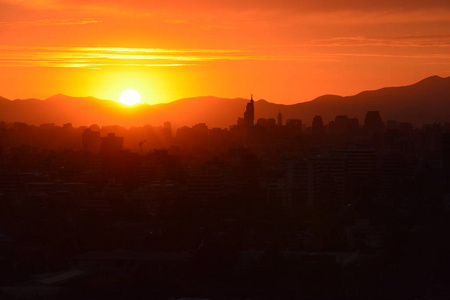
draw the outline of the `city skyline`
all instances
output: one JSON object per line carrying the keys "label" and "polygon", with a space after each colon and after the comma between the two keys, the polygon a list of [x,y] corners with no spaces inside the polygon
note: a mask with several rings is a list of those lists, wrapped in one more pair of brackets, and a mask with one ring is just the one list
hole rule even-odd
{"label": "city skyline", "polygon": [[[126,299],[288,299],[407,299],[437,294],[448,295],[448,245],[442,242],[448,235],[449,222],[450,142],[450,122],[425,124],[416,126],[401,119],[386,118],[385,114],[364,105],[364,117],[360,119],[339,110],[332,120],[326,121],[319,114],[307,123],[272,109],[270,118],[258,118],[258,103],[251,98],[238,103],[240,112],[233,114],[235,122],[227,129],[210,127],[204,123],[174,128],[170,122],[152,126],[131,127],[90,125],[77,127],[70,123],[59,126],[53,123],[34,125],[21,122],[0,121],[0,251],[2,255],[0,273],[0,299],[19,299],[30,294],[43,299],[62,297],[75,300],[90,298],[119,300]],[[440,84],[447,88],[446,78],[430,77],[412,86],[379,91],[413,91],[428,97],[437,95],[422,91]],[[438,98],[445,103],[448,97],[438,92]],[[2,104],[22,102],[2,100]],[[384,93],[385,101],[390,99],[389,93]]]}
{"label": "city skyline", "polygon": [[[95,124],[103,125],[142,126],[146,124],[158,126],[164,122],[169,121],[177,128],[183,126],[191,126],[201,122],[213,127],[227,128],[231,125],[236,123],[236,117],[241,115],[242,107],[253,97],[232,99],[213,97],[198,97],[181,99],[173,102],[154,105],[142,104],[130,106],[112,101],[86,97],[75,97],[59,94],[44,100],[33,99],[11,100],[0,97],[0,120],[8,122],[23,122],[37,125],[45,123],[54,123],[60,125],[71,123],[76,126]],[[394,87],[384,87],[371,91],[363,91],[355,95],[345,97],[333,95],[323,95],[311,101],[289,105],[273,103],[265,100],[256,98],[248,114],[255,122],[260,118],[276,118],[277,113],[282,112],[285,119],[302,119],[304,123],[311,123],[315,115],[321,115],[326,123],[333,120],[335,116],[344,114],[362,120],[367,110],[380,110],[389,121],[394,119],[411,123],[417,126],[429,123],[439,122],[443,123],[450,122],[446,100],[450,95],[448,87],[450,83],[450,77],[444,78],[437,76],[431,76],[408,86]]]}
{"label": "city skyline", "polygon": [[331,300],[448,299],[450,294],[450,247],[444,241],[450,238],[450,0],[247,0],[147,0],[0,0],[0,299],[132,300],[143,299],[275,300],[300,299]]}

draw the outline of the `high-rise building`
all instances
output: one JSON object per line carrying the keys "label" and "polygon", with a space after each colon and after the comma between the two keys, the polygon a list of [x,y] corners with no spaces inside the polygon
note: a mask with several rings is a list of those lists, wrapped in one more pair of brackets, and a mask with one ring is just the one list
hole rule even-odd
{"label": "high-rise building", "polygon": [[318,134],[323,132],[324,128],[323,121],[321,116],[318,115],[314,117],[312,124],[312,130],[314,134]]}
{"label": "high-rise building", "polygon": [[384,128],[384,122],[383,122],[379,111],[368,111],[365,118],[364,123],[364,127],[367,132],[367,133],[371,134],[375,133],[379,133],[383,132]]}
{"label": "high-rise building", "polygon": [[251,99],[249,103],[248,103],[246,107],[246,111],[244,113],[244,123],[245,127],[249,128],[253,127],[254,123],[254,104],[253,95],[251,95]]}
{"label": "high-rise building", "polygon": [[364,132],[368,142],[377,148],[381,147],[382,139],[385,125],[382,119],[379,111],[368,111],[365,118],[364,123]]}
{"label": "high-rise building", "polygon": [[90,129],[92,128],[88,128],[83,132],[82,136],[82,140],[83,148],[85,151],[92,152],[98,152],[100,144],[101,139],[100,138],[100,132],[94,131]]}
{"label": "high-rise building", "polygon": [[337,115],[334,121],[329,122],[329,128],[330,132],[334,135],[345,136],[353,134],[357,132],[359,127],[358,119],[354,118],[350,118],[346,115]]}
{"label": "high-rise building", "polygon": [[277,118],[277,124],[278,126],[282,126],[283,124],[283,120],[281,111],[279,111]]}

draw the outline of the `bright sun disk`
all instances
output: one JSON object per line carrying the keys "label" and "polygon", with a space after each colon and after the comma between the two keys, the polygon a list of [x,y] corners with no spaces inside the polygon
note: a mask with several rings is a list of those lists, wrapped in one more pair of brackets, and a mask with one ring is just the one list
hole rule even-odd
{"label": "bright sun disk", "polygon": [[133,105],[137,104],[141,102],[141,97],[139,93],[135,90],[131,89],[127,89],[121,93],[119,99],[120,103],[128,105]]}

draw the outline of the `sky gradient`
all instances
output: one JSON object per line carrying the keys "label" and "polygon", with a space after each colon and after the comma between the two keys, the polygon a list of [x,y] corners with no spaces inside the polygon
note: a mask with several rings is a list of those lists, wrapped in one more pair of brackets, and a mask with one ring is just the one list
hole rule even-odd
{"label": "sky gradient", "polygon": [[209,95],[233,98],[255,96],[272,102],[290,104],[310,100],[323,94],[351,95],[360,91],[389,86],[408,85],[431,75],[450,76],[450,0],[411,1],[339,0],[306,1],[284,0],[213,1],[199,0],[190,1],[174,0],[165,1],[73,0],[0,0],[0,95],[10,99],[23,98],[46,98],[54,94],[62,93],[74,96],[89,96],[117,100],[121,91],[131,88],[140,92],[145,103],[166,102],[186,97]]}

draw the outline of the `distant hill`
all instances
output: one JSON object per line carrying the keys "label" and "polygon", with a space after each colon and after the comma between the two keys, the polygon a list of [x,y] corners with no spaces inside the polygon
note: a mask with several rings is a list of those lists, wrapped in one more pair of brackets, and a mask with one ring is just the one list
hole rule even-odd
{"label": "distant hill", "polygon": [[[229,99],[210,96],[181,99],[174,102],[154,105],[141,105],[134,107],[125,107],[113,101],[98,99],[91,97],[72,97],[59,94],[44,100],[33,99],[15,100],[9,100],[0,96],[0,120],[10,122],[24,122],[33,124],[52,123],[61,124],[70,122],[76,126],[95,124],[104,125],[141,126],[146,124],[159,125],[166,121],[170,121],[176,127],[185,125],[190,126],[202,122],[207,123],[209,127],[226,127],[236,123],[237,118],[242,116],[248,99]],[[311,101],[290,105],[275,104],[262,100],[256,101],[255,108],[256,118],[275,118],[280,110],[283,115],[284,119],[295,118],[302,119],[305,124],[311,124],[314,115],[321,115],[326,123],[331,120],[337,115],[347,115],[351,117],[356,117],[362,122],[367,110],[379,110],[384,121],[392,119],[410,122],[418,126],[426,123],[443,122],[450,122],[450,77],[444,78],[433,76],[408,86],[384,88],[372,91],[365,91],[353,96],[324,95]]]}
{"label": "distant hill", "polygon": [[[450,77],[444,78],[436,76],[432,76],[409,86],[384,88],[372,91],[365,91],[356,95],[343,97],[334,95],[327,95],[319,97],[311,101],[280,107],[285,118],[300,118],[307,124],[311,124],[314,115],[321,115],[326,122],[334,119],[336,115],[347,115],[352,117],[356,117],[362,122],[367,111],[372,110],[379,110],[384,120],[397,120],[410,122],[418,126],[426,123],[443,122],[450,122]],[[265,117],[269,116],[269,111],[280,108],[279,104],[275,106],[267,102],[258,103],[255,110]],[[274,112],[270,116],[275,116]]]}

